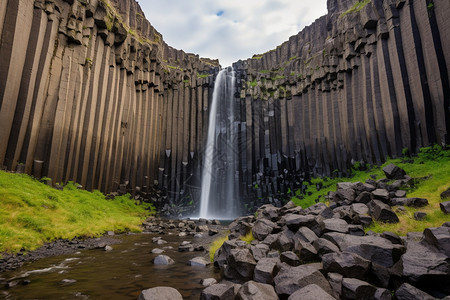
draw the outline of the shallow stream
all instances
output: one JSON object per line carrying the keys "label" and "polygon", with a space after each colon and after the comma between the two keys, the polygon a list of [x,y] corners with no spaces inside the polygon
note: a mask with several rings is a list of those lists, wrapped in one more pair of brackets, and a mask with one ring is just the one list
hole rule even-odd
{"label": "shallow stream", "polygon": [[[0,299],[137,299],[141,290],[159,286],[169,286],[175,288],[182,294],[184,299],[198,299],[203,288],[200,283],[201,279],[212,278],[220,279],[220,274],[214,271],[212,264],[205,268],[188,266],[187,263],[192,257],[205,256],[207,252],[179,252],[178,247],[182,241],[195,241],[194,236],[180,237],[175,235],[137,234],[114,236],[122,242],[113,246],[113,251],[105,251],[101,249],[91,250],[83,250],[74,254],[47,258],[32,263],[28,263],[18,270],[1,274],[0,277],[9,283],[13,282],[18,284],[10,288],[0,287]],[[152,263],[152,259],[158,255],[150,253],[153,248],[165,249],[165,254],[175,260],[174,265],[164,266],[157,266]],[[160,245],[152,244],[152,237],[160,236],[169,243]]]}

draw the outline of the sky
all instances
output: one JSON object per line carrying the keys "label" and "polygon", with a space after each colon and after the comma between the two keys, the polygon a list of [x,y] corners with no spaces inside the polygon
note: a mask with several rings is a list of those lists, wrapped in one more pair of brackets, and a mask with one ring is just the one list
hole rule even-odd
{"label": "sky", "polygon": [[219,59],[223,68],[241,59],[251,58],[254,54],[261,54],[275,48],[310,24],[316,19],[326,14],[326,0],[189,0],[142,0],[138,1],[150,23],[163,35],[163,39],[169,46],[212,59]]}

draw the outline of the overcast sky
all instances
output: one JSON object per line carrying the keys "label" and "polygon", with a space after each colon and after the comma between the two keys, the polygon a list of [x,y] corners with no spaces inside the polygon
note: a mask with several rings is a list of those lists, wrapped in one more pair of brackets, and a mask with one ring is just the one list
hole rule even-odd
{"label": "overcast sky", "polygon": [[139,3],[144,11],[146,17],[150,22],[162,35],[167,44],[177,49],[181,49],[186,52],[198,54],[202,57],[218,58],[223,68],[241,59],[249,58],[254,54],[260,54],[275,48],[282,43],[321,16],[326,14],[326,0],[188,0],[140,0]]}

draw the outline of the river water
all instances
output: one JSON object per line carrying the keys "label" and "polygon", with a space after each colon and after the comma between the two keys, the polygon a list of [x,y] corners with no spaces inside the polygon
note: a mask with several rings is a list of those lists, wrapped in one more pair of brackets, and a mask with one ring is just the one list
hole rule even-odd
{"label": "river water", "polygon": [[[7,282],[19,282],[16,286],[9,288],[0,287],[0,299],[136,299],[142,290],[158,286],[169,286],[175,288],[182,294],[184,299],[198,299],[203,288],[200,283],[201,279],[214,277],[219,281],[221,275],[213,269],[212,264],[205,268],[188,266],[187,262],[192,258],[199,256],[206,256],[206,252],[179,252],[178,247],[182,241],[196,241],[193,236],[179,237],[175,234],[171,235],[137,234],[114,236],[122,242],[113,246],[113,251],[105,251],[101,249],[80,251],[74,254],[47,258],[31,263],[27,263],[20,269],[10,272],[0,274]],[[165,254],[175,260],[174,265],[164,266],[157,266],[152,263],[152,259],[158,255],[150,253],[153,248],[165,249]],[[169,243],[160,245],[152,244],[152,237],[160,236]],[[23,281],[31,281],[24,286]]]}

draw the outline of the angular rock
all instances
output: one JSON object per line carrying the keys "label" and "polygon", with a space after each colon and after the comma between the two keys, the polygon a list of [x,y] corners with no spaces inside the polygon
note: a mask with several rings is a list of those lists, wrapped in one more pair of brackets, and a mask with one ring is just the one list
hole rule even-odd
{"label": "angular rock", "polygon": [[368,299],[373,299],[376,292],[377,288],[370,284],[364,281],[358,279],[352,278],[344,278],[342,284],[342,298],[351,300]]}
{"label": "angular rock", "polygon": [[436,228],[429,228],[425,229],[423,233],[424,241],[425,242],[433,246],[439,251],[450,257],[450,227],[440,227]]}
{"label": "angular rock", "polygon": [[195,257],[188,261],[188,265],[198,267],[207,267],[210,263],[211,262],[207,260],[203,257]]}
{"label": "angular rock", "polygon": [[242,281],[244,282],[253,279],[254,270],[257,264],[252,255],[251,254],[249,249],[232,249],[229,257],[227,266],[226,266],[224,274],[226,278]]}
{"label": "angular rock", "polygon": [[305,263],[315,261],[319,258],[316,248],[310,243],[302,240],[295,240],[294,252],[297,254],[301,262]]}
{"label": "angular rock", "polygon": [[313,246],[316,250],[319,257],[321,257],[326,254],[329,253],[340,252],[339,248],[334,244],[328,240],[327,240],[323,238],[319,238],[312,243]]}
{"label": "angular rock", "polygon": [[272,242],[270,246],[272,249],[277,250],[281,252],[290,250],[294,248],[294,243],[293,239],[294,235],[291,231],[287,230],[279,234],[278,234],[276,239]]}
{"label": "angular rock", "polygon": [[444,214],[450,214],[450,201],[445,201],[447,202],[441,202],[440,204],[440,208],[443,213],[444,211]]}
{"label": "angular rock", "polygon": [[252,229],[252,233],[255,238],[261,241],[265,239],[273,230],[277,225],[271,221],[267,219],[261,218],[256,221]]}
{"label": "angular rock", "polygon": [[153,263],[156,265],[169,265],[174,264],[174,260],[169,257],[170,256],[163,255],[159,255],[154,258]]}
{"label": "angular rock", "polygon": [[266,218],[270,220],[275,222],[276,221],[279,219],[279,211],[280,209],[275,207],[271,204],[267,204],[262,206],[256,211],[257,219],[264,218]]}
{"label": "angular rock", "polygon": [[348,252],[341,252],[339,253],[333,253],[325,254],[322,258],[323,268],[326,272],[337,273],[342,275],[345,277],[350,277],[357,278],[362,280],[366,279],[371,265],[370,261],[356,254]]}
{"label": "angular rock", "polygon": [[349,233],[348,232],[348,224],[345,220],[341,219],[331,218],[332,219],[327,219],[323,220],[320,224],[322,233],[331,232]]}
{"label": "angular rock", "polygon": [[393,244],[388,240],[381,237],[368,235],[360,237],[361,236],[353,236],[335,232],[331,232],[323,235],[324,238],[332,242],[339,247],[341,251],[345,251],[357,254],[362,257],[368,260],[386,267],[391,267],[398,261],[405,251],[405,247],[402,245]]}
{"label": "angular rock", "polygon": [[208,287],[217,283],[217,280],[214,278],[208,278],[201,280],[201,284],[205,287]]}
{"label": "angular rock", "polygon": [[225,300],[234,299],[235,295],[235,290],[234,285],[218,284],[213,284],[202,291],[200,298],[202,300]]}
{"label": "angular rock", "polygon": [[333,297],[328,293],[316,284],[310,284],[300,289],[295,292],[290,296],[289,296],[288,300],[333,300],[337,299]]}
{"label": "angular rock", "polygon": [[332,295],[336,298],[338,299],[342,298],[340,296],[342,292],[342,285],[343,277],[341,274],[337,273],[328,273],[327,276],[328,281],[332,289],[333,293]]}
{"label": "angular rock", "polygon": [[380,200],[385,203],[388,204],[389,204],[390,199],[390,195],[388,191],[385,189],[377,189],[372,192],[372,197],[373,195],[374,199]]}
{"label": "angular rock", "polygon": [[220,248],[218,249],[214,255],[214,266],[217,268],[222,268],[227,262],[227,260],[231,253],[231,250],[234,249],[238,247],[236,244],[235,240],[229,240],[224,242]]}
{"label": "angular rock", "polygon": [[255,260],[258,261],[266,257],[267,254],[270,249],[268,245],[264,244],[258,244],[253,246],[252,247],[251,245],[250,250]]}
{"label": "angular rock", "polygon": [[338,189],[334,195],[333,200],[338,203],[345,201],[353,202],[355,200],[356,196],[355,190],[351,188],[347,188],[345,189]]}
{"label": "angular rock", "polygon": [[429,293],[433,292],[445,294],[450,294],[450,285],[447,284],[450,282],[450,259],[447,255],[428,245],[412,239],[407,239],[406,243],[407,249],[405,254],[403,255],[398,263],[400,274],[411,283],[417,286],[426,287],[425,291]]}
{"label": "angular rock", "polygon": [[[361,192],[356,198],[354,202],[359,203],[367,204],[369,202],[373,199],[373,196],[371,192],[365,191],[363,192]],[[372,189],[375,190],[375,189],[376,188]]]}
{"label": "angular rock", "polygon": [[397,300],[433,300],[437,298],[433,297],[425,292],[407,283],[403,283],[395,292],[395,296]]}
{"label": "angular rock", "polygon": [[448,199],[450,199],[450,188],[448,188],[448,189],[440,194],[440,198],[443,200]]}
{"label": "angular rock", "polygon": [[183,298],[181,294],[175,289],[170,287],[154,287],[156,288],[147,289],[142,291],[138,298],[138,300],[157,300],[168,299],[179,300],[183,300]]}
{"label": "angular rock", "polygon": [[281,262],[279,258],[262,258],[258,263],[255,268],[254,273],[254,280],[258,282],[269,284],[273,284],[273,279],[276,275],[278,271],[277,264]]}
{"label": "angular rock", "polygon": [[414,212],[414,219],[418,221],[421,221],[425,219],[427,215],[427,214],[423,212]]}
{"label": "angular rock", "polygon": [[307,227],[301,227],[296,233],[294,237],[294,241],[298,239],[311,243],[315,240],[319,238],[318,237],[312,230]]}
{"label": "angular rock", "polygon": [[275,285],[275,289],[278,295],[282,298],[286,297],[292,294],[299,289],[305,287],[310,284],[316,284],[325,291],[330,294],[331,292],[331,288],[328,282],[324,276],[319,270],[320,268],[320,264],[311,264],[294,267],[287,266],[286,264],[282,264],[281,270],[278,273],[274,280]]}
{"label": "angular rock", "polygon": [[367,204],[370,210],[370,213],[375,220],[390,223],[398,223],[399,221],[398,217],[395,213],[391,208],[390,206],[378,200],[373,200]]}
{"label": "angular rock", "polygon": [[391,300],[392,298],[392,294],[390,290],[383,288],[377,288],[377,289],[374,295],[374,300]]}
{"label": "angular rock", "polygon": [[407,198],[407,202],[406,205],[410,207],[413,207],[418,208],[423,207],[428,205],[428,200],[423,198]]}
{"label": "angular rock", "polygon": [[293,252],[291,251],[285,251],[280,254],[280,258],[281,262],[283,262],[291,266],[298,266],[301,264],[300,261],[299,257]]}
{"label": "angular rock", "polygon": [[248,281],[242,285],[237,294],[235,299],[240,300],[274,300],[279,299],[272,285],[262,283],[253,281]]}
{"label": "angular rock", "polygon": [[395,179],[393,180],[400,179],[404,179],[406,174],[406,173],[404,170],[397,166],[393,164],[390,164],[382,169],[385,175],[388,179]]}

